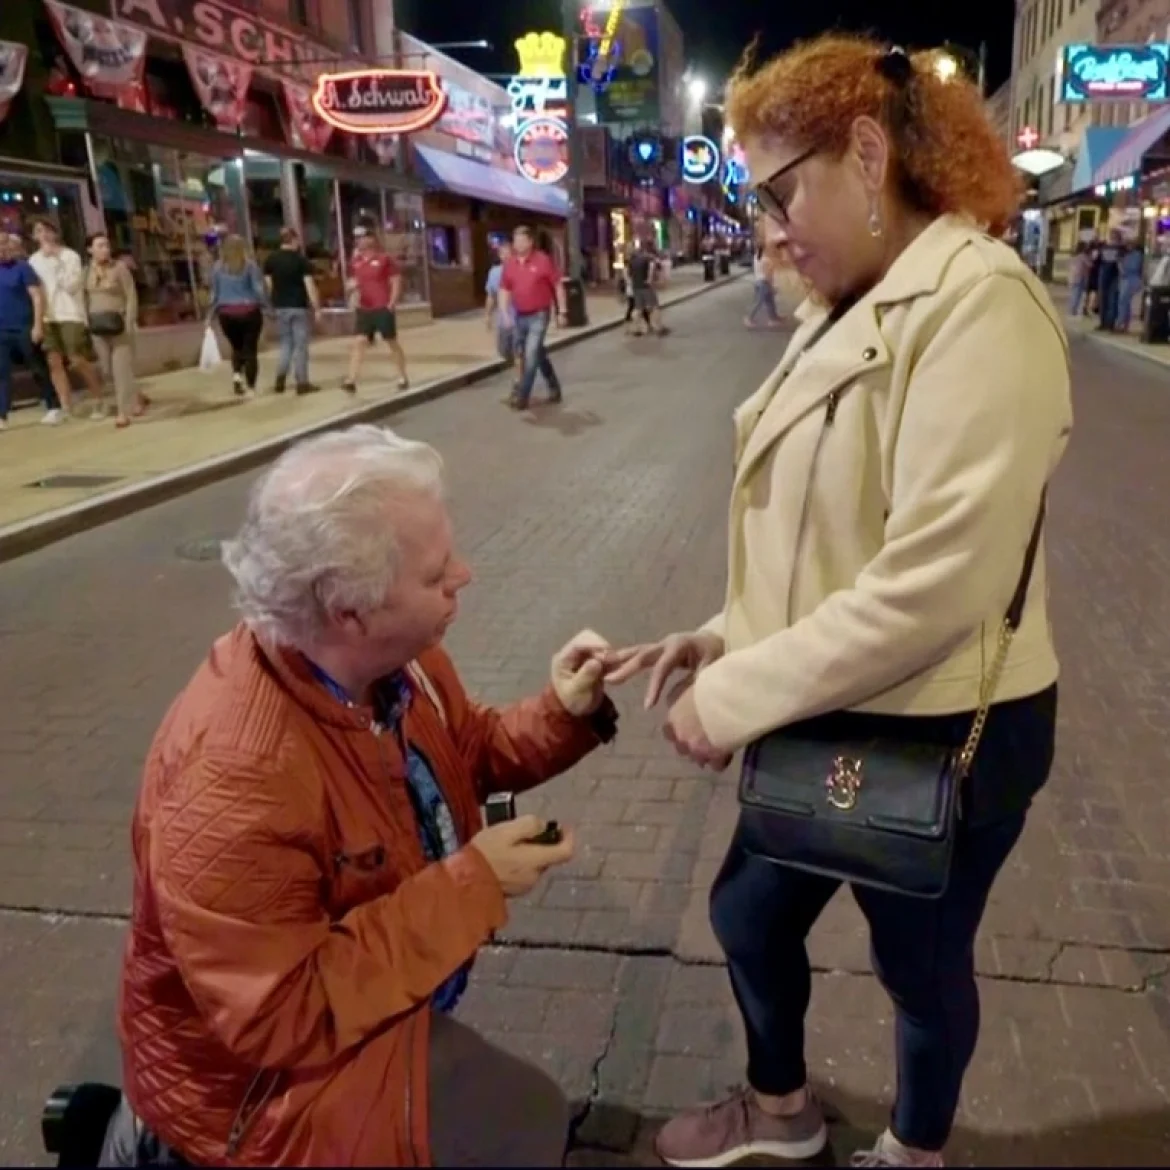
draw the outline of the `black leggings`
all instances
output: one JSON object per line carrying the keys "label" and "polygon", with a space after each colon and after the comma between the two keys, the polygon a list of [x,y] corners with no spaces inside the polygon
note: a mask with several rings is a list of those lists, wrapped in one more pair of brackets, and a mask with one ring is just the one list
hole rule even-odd
{"label": "black leggings", "polygon": [[221,309],[218,314],[219,322],[231,348],[231,362],[233,374],[242,374],[248,389],[254,389],[258,378],[258,347],[263,327],[263,314],[257,306],[246,314],[238,315],[226,313]]}
{"label": "black leggings", "polygon": [[[1054,688],[1031,698],[1003,703],[992,709],[967,787],[949,886],[940,900],[920,899],[858,886],[851,891],[869,925],[874,972],[894,1003],[898,1086],[890,1125],[894,1136],[908,1145],[931,1151],[941,1150],[948,1139],[981,1021],[975,974],[974,943],[992,885],[1023,830],[1030,798],[1046,781],[1053,757],[1056,693]],[[807,1080],[804,1052],[805,1014],[810,1002],[811,974],[805,938],[840,885],[838,881],[762,860],[743,849],[737,833],[711,893],[712,928],[726,955],[731,983],[747,1032],[748,1081],[756,1091],[782,1097],[803,1087]],[[942,724],[952,717],[929,717],[922,722]],[[956,726],[965,725],[970,716],[955,718]]]}

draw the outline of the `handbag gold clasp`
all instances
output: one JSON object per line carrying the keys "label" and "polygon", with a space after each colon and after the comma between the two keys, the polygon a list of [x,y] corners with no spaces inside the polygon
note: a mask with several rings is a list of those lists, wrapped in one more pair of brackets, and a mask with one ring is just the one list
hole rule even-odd
{"label": "handbag gold clasp", "polygon": [[847,811],[851,810],[856,806],[858,794],[862,784],[862,760],[838,755],[833,761],[831,770],[825,782],[829,804],[838,810]]}

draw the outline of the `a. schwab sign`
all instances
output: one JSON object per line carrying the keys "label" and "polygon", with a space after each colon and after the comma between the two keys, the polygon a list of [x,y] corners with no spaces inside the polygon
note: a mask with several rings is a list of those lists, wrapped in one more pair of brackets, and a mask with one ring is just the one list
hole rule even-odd
{"label": "a. schwab sign", "polygon": [[[111,16],[147,29],[152,35],[171,40],[196,44],[230,58],[236,58],[264,70],[264,64],[272,66],[272,76],[312,84],[325,65],[335,63],[338,69],[348,62],[340,53],[292,30],[276,21],[220,0],[110,0]],[[349,62],[351,68],[360,68],[360,62]]]}
{"label": "a. schwab sign", "polygon": [[1170,99],[1170,43],[1150,43],[1139,45],[1104,45],[1070,44],[1063,48],[1060,93],[1060,100],[1069,103],[1080,103],[1109,100],[1158,102]]}

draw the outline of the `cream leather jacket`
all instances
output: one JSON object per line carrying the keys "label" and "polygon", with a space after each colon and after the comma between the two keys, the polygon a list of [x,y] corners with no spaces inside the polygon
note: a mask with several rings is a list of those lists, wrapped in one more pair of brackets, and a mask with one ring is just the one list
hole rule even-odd
{"label": "cream leather jacket", "polygon": [[[778,369],[735,414],[736,466],[730,513],[728,584],[724,611],[708,624],[726,643],[726,655],[701,673],[695,685],[696,708],[707,735],[720,748],[735,749],[769,731],[832,710],[853,709],[896,714],[945,714],[973,709],[1020,571],[1043,491],[1066,447],[1072,424],[1067,339],[1047,293],[1012,250],[957,217],[941,217],[904,251],[885,278],[807,352],[801,351],[826,314],[807,302],[798,313],[803,321]],[[1040,549],[1021,625],[994,698],[1026,697],[1051,685],[1059,673],[1047,615],[1044,554]]]}

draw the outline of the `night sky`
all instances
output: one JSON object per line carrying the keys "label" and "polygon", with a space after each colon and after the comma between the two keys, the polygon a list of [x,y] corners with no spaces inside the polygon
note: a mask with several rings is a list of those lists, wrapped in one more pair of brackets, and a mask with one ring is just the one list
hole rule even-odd
{"label": "night sky", "polygon": [[[977,50],[980,41],[988,42],[988,87],[990,92],[1009,76],[1014,0],[983,0],[979,3],[947,3],[942,0],[798,0],[665,0],[684,32],[688,63],[716,84],[722,80],[753,35],[760,33],[764,52],[776,51],[797,40],[833,27],[874,32],[909,47],[926,47],[949,41]],[[482,72],[512,72],[516,66],[511,42],[529,30],[560,29],[562,20],[558,0],[395,0],[400,26],[433,43],[483,38],[493,42],[494,52],[453,50],[451,55]]]}

